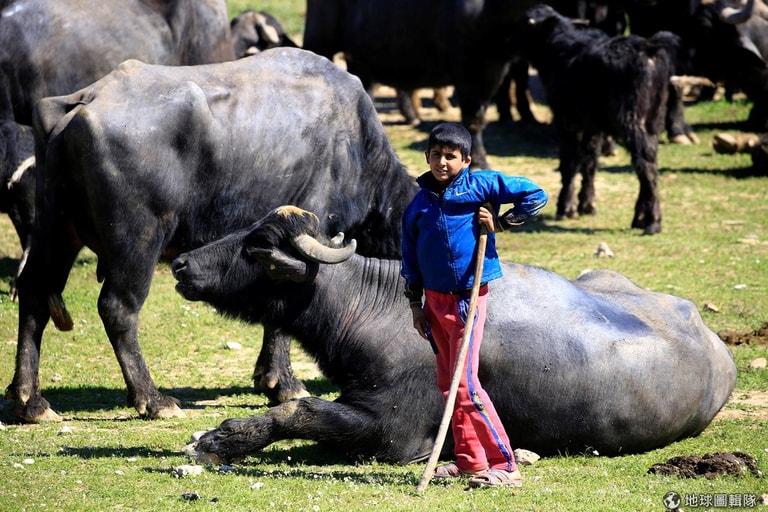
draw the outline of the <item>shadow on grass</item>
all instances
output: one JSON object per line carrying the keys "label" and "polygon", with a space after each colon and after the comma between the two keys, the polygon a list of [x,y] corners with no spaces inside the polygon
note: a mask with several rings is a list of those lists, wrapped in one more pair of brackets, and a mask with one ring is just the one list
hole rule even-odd
{"label": "shadow on grass", "polygon": [[[96,386],[78,386],[76,387],[52,387],[43,389],[43,396],[50,402],[51,406],[57,413],[66,417],[76,414],[101,412],[115,409],[117,407],[127,407],[127,390],[123,388],[112,388]],[[162,394],[179,399],[183,408],[190,409],[204,409],[210,407],[233,407],[232,400],[238,403],[234,406],[259,408],[276,404],[269,404],[266,396],[255,392],[251,386],[229,386],[227,387],[212,387],[159,389]],[[324,396],[338,391],[337,387],[322,376],[309,380],[303,381],[308,392],[313,396]],[[77,420],[90,421],[129,421],[138,417],[134,414],[125,418],[86,418],[78,416]],[[13,424],[11,416],[13,407],[7,406],[3,408],[2,421]],[[243,397],[252,397],[252,403],[243,403]],[[223,399],[221,404],[213,403],[216,399]],[[210,401],[207,403],[195,403],[200,401]]]}
{"label": "shadow on grass", "polygon": [[765,172],[760,172],[752,166],[744,167],[724,169],[712,169],[690,168],[664,169],[661,171],[663,172],[667,171],[679,174],[697,174],[719,176],[725,176],[737,179],[746,179],[758,177],[766,177]]}
{"label": "shadow on grass", "polygon": [[127,447],[123,445],[112,447],[99,447],[85,446],[79,447],[63,446],[57,455],[67,457],[77,457],[81,459],[98,459],[102,458],[109,459],[117,457],[124,458],[137,457],[150,457],[154,458],[173,457],[179,456],[179,450],[155,449],[144,447]]}
{"label": "shadow on grass", "polygon": [[[19,258],[7,257],[8,256],[0,258],[0,281],[6,281],[10,282],[11,279],[13,279],[19,266]],[[7,290],[0,290],[0,294],[3,292]]]}
{"label": "shadow on grass", "polygon": [[[542,158],[557,158],[557,141],[554,137],[554,131],[548,124],[540,123],[529,124],[518,122],[492,122],[487,125],[483,131],[483,141],[490,161],[495,157],[522,156]],[[426,149],[427,140],[433,128],[444,121],[423,121],[417,126],[413,127],[413,131],[422,135],[419,139],[409,143],[408,148],[421,153]],[[385,125],[406,124],[402,122],[386,122]]]}
{"label": "shadow on grass", "polygon": [[[605,234],[618,234],[626,231],[626,229],[620,228],[603,228],[585,227],[579,223],[579,218],[559,220],[555,220],[554,215],[545,214],[528,221],[524,225],[505,231],[505,236],[508,234],[513,236],[516,233],[563,233],[584,235]],[[642,230],[636,230],[638,234],[642,234]]]}
{"label": "shadow on grass", "polygon": [[[315,481],[330,480],[363,484],[406,485],[415,486],[421,477],[421,468],[417,465],[412,466],[413,472],[392,472],[387,465],[379,471],[373,466],[366,466],[362,471],[356,466],[360,464],[370,464],[375,461],[354,460],[315,443],[309,443],[304,445],[281,448],[270,446],[267,451],[253,453],[240,463],[226,468],[226,472],[255,479],[264,478],[298,478]],[[206,471],[217,473],[223,472],[215,466],[206,466]],[[350,470],[339,469],[339,466],[348,466]],[[335,467],[331,470],[323,471],[325,467]],[[147,471],[157,471],[152,468],[147,468]],[[263,467],[269,465],[269,470]]]}

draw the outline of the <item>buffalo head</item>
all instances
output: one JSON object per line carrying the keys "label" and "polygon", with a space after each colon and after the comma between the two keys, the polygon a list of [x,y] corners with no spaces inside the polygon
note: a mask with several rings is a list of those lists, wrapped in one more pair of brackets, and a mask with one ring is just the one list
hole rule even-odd
{"label": "buffalo head", "polygon": [[182,254],[172,262],[172,272],[177,281],[176,290],[188,300],[209,302],[224,312],[252,321],[260,321],[259,305],[253,303],[255,297],[266,302],[295,293],[305,283],[309,282],[316,274],[320,263],[331,264],[340,263],[350,258],[356,251],[356,240],[351,240],[344,247],[341,233],[331,240],[324,240],[318,229],[319,221],[315,214],[292,206],[281,206],[248,228],[241,230],[194,250]]}

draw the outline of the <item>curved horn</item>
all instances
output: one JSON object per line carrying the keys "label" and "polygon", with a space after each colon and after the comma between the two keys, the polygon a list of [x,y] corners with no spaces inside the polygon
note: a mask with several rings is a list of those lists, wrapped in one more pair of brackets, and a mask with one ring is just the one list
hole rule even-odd
{"label": "curved horn", "polygon": [[324,245],[313,237],[307,234],[301,234],[291,239],[291,244],[304,256],[311,260],[319,263],[334,264],[342,262],[348,259],[355,253],[356,247],[356,241],[352,238],[347,246],[339,248],[332,248]]}
{"label": "curved horn", "polygon": [[277,29],[268,24],[268,19],[262,13],[257,13],[255,17],[257,30],[260,36],[266,40],[270,45],[276,45],[280,40],[279,34]]}
{"label": "curved horn", "polygon": [[752,16],[754,5],[754,0],[747,0],[747,4],[740,8],[729,6],[722,0],[716,0],[716,7],[718,10],[718,17],[722,22],[735,25],[745,22]]}

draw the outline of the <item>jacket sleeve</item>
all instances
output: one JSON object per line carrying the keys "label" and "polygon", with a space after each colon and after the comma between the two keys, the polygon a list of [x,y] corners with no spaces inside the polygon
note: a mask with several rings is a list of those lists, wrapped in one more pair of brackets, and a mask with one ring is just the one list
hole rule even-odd
{"label": "jacket sleeve", "polygon": [[498,190],[498,196],[494,202],[500,204],[513,203],[514,207],[504,214],[505,221],[512,223],[521,223],[537,215],[544,207],[548,201],[548,197],[545,191],[539,186],[531,180],[525,177],[517,176],[507,176],[499,173]]}
{"label": "jacket sleeve", "polygon": [[401,275],[406,281],[406,285],[405,294],[411,302],[421,301],[423,283],[421,273],[418,267],[417,252],[416,246],[418,233],[414,211],[415,209],[409,206],[403,216],[401,229],[402,233],[401,249],[402,259]]}

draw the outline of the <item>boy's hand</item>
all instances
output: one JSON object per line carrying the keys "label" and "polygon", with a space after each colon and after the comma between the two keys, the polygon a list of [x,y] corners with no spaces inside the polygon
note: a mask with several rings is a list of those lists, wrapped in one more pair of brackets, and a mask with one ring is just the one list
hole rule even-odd
{"label": "boy's hand", "polygon": [[427,332],[428,328],[428,324],[422,307],[418,305],[412,305],[411,309],[414,327],[422,338],[428,339]]}
{"label": "boy's hand", "polygon": [[508,211],[500,215],[497,219],[497,226],[499,229],[499,231],[503,231],[509,228],[523,225],[526,219],[525,217],[517,215],[513,213],[513,209],[509,209]]}
{"label": "boy's hand", "polygon": [[478,209],[478,221],[481,226],[485,226],[489,233],[493,233],[496,231],[495,226],[495,216],[491,205],[486,203]]}

